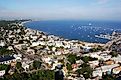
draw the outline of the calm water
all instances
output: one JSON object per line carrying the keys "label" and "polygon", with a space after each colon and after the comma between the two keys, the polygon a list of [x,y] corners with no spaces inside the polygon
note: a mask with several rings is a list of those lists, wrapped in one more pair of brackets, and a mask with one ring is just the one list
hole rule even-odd
{"label": "calm water", "polygon": [[104,34],[110,34],[114,31],[118,31],[121,32],[121,22],[115,22],[109,21],[111,22],[105,21],[32,21],[34,22],[29,22],[24,25],[30,28],[43,31],[49,34],[53,34],[59,36],[69,39],[77,39],[83,41],[92,42],[105,43],[109,41],[105,39],[103,39],[95,38],[95,35]]}

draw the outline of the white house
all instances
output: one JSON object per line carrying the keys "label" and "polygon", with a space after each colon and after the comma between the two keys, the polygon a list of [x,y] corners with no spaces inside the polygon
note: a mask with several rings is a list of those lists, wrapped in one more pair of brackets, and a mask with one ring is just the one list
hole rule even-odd
{"label": "white house", "polygon": [[24,47],[27,47],[29,45],[27,44],[18,44],[14,46],[16,48],[20,50]]}
{"label": "white house", "polygon": [[89,53],[90,57],[94,58],[98,58],[99,60],[100,56],[96,53]]}
{"label": "white house", "polygon": [[103,59],[105,61],[111,59],[111,55],[106,54],[108,53],[102,53],[104,54],[100,54],[100,59]]}
{"label": "white house", "polygon": [[12,55],[14,56],[16,60],[20,60],[21,62],[22,58],[22,55],[20,54],[16,54]]}
{"label": "white house", "polygon": [[116,57],[110,58],[113,60],[117,63],[121,63],[121,56],[119,55]]}
{"label": "white house", "polygon": [[52,58],[48,57],[45,57],[41,59],[46,63],[51,64],[52,62]]}
{"label": "white house", "polygon": [[0,73],[0,77],[4,75],[5,74],[5,70],[1,70]]}
{"label": "white house", "polygon": [[58,51],[54,53],[56,54],[54,55],[60,55],[64,53],[62,51]]}
{"label": "white house", "polygon": [[35,40],[39,37],[36,35],[31,35],[30,37],[34,40]]}
{"label": "white house", "polygon": [[26,64],[24,61],[22,64],[22,66],[26,72],[27,69],[29,69],[30,65]]}
{"label": "white house", "polygon": [[47,44],[43,41],[38,42],[41,44],[39,45],[45,45]]}
{"label": "white house", "polygon": [[8,48],[6,49],[13,50],[13,47],[12,46],[8,46]]}
{"label": "white house", "polygon": [[97,60],[95,61],[89,61],[90,66],[93,68],[95,68],[97,65],[98,67],[99,61]]}
{"label": "white house", "polygon": [[31,44],[32,47],[40,45],[40,42],[38,41],[36,42],[32,42],[32,46]]}
{"label": "white house", "polygon": [[85,52],[89,52],[89,50],[93,47],[83,46],[82,47],[84,51]]}
{"label": "white house", "polygon": [[101,66],[102,72],[107,72],[107,71],[111,72],[112,69],[119,66],[119,64],[111,64],[113,65],[109,65]]}
{"label": "white house", "polygon": [[98,77],[96,76],[102,77],[102,73],[101,69],[96,69],[98,70],[93,71],[92,76],[94,77]]}
{"label": "white house", "polygon": [[5,46],[5,42],[1,41],[0,40],[0,45],[1,47]]}
{"label": "white house", "polygon": [[56,41],[55,44],[56,42],[56,47],[59,47],[64,46],[62,42],[63,41]]}
{"label": "white house", "polygon": [[54,51],[56,51],[56,47],[52,47],[52,51],[56,52]]}

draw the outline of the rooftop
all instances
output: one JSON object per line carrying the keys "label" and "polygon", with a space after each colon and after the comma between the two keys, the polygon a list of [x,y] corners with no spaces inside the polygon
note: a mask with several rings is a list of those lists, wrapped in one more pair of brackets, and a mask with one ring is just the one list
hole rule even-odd
{"label": "rooftop", "polygon": [[9,55],[6,56],[2,57],[4,56],[0,56],[0,62],[8,61],[16,58],[12,56],[7,56]]}

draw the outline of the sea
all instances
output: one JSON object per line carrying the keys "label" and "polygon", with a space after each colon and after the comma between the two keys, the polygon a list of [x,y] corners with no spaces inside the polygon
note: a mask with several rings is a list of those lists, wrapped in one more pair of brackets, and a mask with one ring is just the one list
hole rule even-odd
{"label": "sea", "polygon": [[112,32],[116,31],[117,32],[121,32],[121,21],[91,21],[75,20],[47,20],[45,21],[33,21],[25,23],[24,25],[29,28],[42,31],[46,33],[51,35],[52,34],[56,36],[62,37],[66,39],[74,40],[78,40],[87,42],[98,43],[106,43],[110,40],[106,39],[103,39],[95,37],[95,35],[106,34],[110,34],[111,36]]}

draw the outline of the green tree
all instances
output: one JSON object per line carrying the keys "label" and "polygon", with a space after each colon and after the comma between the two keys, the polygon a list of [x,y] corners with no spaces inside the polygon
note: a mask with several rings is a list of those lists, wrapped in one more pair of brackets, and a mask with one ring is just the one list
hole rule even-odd
{"label": "green tree", "polygon": [[118,53],[114,51],[110,52],[110,55],[113,57],[117,57],[118,55]]}
{"label": "green tree", "polygon": [[67,63],[66,66],[69,71],[73,69],[72,68],[71,64]]}
{"label": "green tree", "polygon": [[0,70],[7,70],[8,69],[8,65],[4,64],[0,64]]}
{"label": "green tree", "polygon": [[85,63],[89,63],[87,62],[90,61],[99,60],[97,58],[93,58],[88,56],[81,57],[81,58]]}
{"label": "green tree", "polygon": [[16,66],[18,70],[19,69],[23,66],[22,65],[21,62],[17,62]]}
{"label": "green tree", "polygon": [[67,57],[68,59],[68,61],[72,64],[76,63],[76,55],[72,54],[71,54]]}
{"label": "green tree", "polygon": [[13,51],[11,50],[6,49],[8,48],[3,47],[1,48],[0,49],[0,55],[8,55],[13,53]]}
{"label": "green tree", "polygon": [[35,60],[33,63],[33,67],[36,69],[39,69],[40,68],[42,63],[39,61]]}
{"label": "green tree", "polygon": [[76,70],[78,71],[76,71],[79,76],[80,76],[81,73],[86,79],[87,79],[91,77],[92,73],[93,70],[91,68],[88,64],[84,63],[80,66],[83,68]]}
{"label": "green tree", "polygon": [[103,80],[116,80],[116,77],[115,77],[111,75],[103,75],[102,78],[103,76]]}

